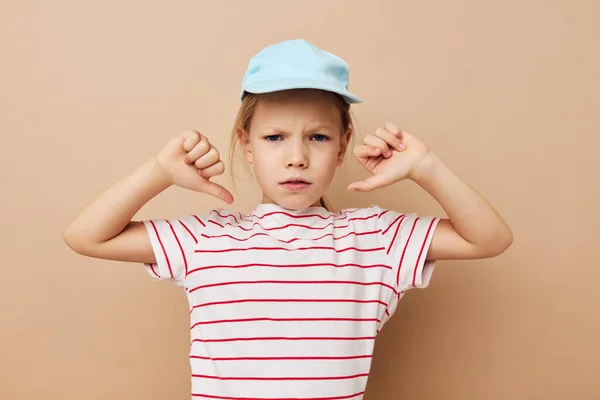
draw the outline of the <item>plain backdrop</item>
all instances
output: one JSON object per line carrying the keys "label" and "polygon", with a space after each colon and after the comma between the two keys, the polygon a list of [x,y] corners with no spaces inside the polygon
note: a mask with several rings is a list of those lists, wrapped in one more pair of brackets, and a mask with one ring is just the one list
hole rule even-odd
{"label": "plain backdrop", "polygon": [[[62,229],[90,199],[151,157],[171,137],[186,129],[199,129],[226,155],[242,79],[249,58],[269,43],[302,37],[344,58],[351,65],[350,88],[366,101],[354,108],[359,139],[388,120],[421,138],[451,167],[493,203],[514,230],[514,245],[498,258],[474,261],[439,262],[428,289],[409,292],[378,339],[366,400],[419,399],[467,400],[474,399],[600,399],[599,225],[600,183],[599,145],[600,83],[600,2],[590,0],[412,1],[305,0],[301,1],[56,1],[4,0],[0,3],[1,262],[0,269],[0,398],[4,400],[115,399],[189,399],[189,315],[184,293],[168,282],[154,283],[141,265],[90,259],[75,254],[62,241]],[[427,215],[444,215],[440,207],[416,184],[406,181],[368,195],[344,191],[350,181],[367,176],[350,156],[328,195],[337,208],[377,205]],[[226,206],[214,198],[173,187],[150,202],[136,218],[164,218]],[[259,192],[237,167],[235,210],[248,211],[260,200]],[[216,180],[233,190],[227,162],[228,173]]]}

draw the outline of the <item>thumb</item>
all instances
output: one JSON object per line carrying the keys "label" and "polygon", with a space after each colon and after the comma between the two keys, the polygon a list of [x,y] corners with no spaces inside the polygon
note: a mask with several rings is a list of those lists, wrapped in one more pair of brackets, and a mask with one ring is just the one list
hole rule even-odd
{"label": "thumb", "polygon": [[202,186],[201,191],[207,194],[211,195],[220,199],[229,204],[233,203],[233,195],[226,189],[222,186],[218,184],[208,181],[206,181]]}
{"label": "thumb", "polygon": [[218,198],[224,201],[229,204],[233,203],[233,197],[231,193],[221,185],[212,182],[205,178],[203,178],[195,172],[190,177],[189,184],[185,186],[189,188],[189,189],[207,194]]}
{"label": "thumb", "polygon": [[366,180],[361,181],[357,181],[350,184],[347,189],[349,191],[354,191],[367,192],[383,187],[388,186],[389,184],[385,177],[379,174],[369,176]]}

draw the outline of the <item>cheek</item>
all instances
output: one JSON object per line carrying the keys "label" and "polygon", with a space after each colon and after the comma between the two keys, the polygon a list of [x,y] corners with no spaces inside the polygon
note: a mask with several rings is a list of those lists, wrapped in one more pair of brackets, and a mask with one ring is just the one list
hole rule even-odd
{"label": "cheek", "polygon": [[335,145],[337,146],[332,146],[332,148],[329,148],[325,155],[324,153],[322,158],[324,162],[325,162],[329,165],[337,166],[338,164],[340,148],[339,145]]}
{"label": "cheek", "polygon": [[314,157],[314,161],[313,167],[317,170],[321,171],[322,175],[325,180],[330,181],[334,176],[337,169],[339,165],[338,159],[338,155],[339,151],[337,145],[336,147],[328,149]]}
{"label": "cheek", "polygon": [[246,153],[247,160],[250,159],[252,163],[254,163],[258,160],[260,159],[262,151],[261,146],[262,143],[255,138],[251,136],[251,137],[247,144],[248,150],[247,155]]}
{"label": "cheek", "polygon": [[273,171],[276,163],[276,159],[273,153],[260,144],[256,145],[256,143],[252,148],[252,156],[253,160],[252,165],[256,177],[260,182],[266,177],[268,177],[269,171]]}

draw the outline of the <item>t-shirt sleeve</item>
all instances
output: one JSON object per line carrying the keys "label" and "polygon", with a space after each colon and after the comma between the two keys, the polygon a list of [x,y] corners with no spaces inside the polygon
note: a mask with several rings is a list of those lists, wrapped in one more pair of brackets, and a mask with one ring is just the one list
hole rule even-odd
{"label": "t-shirt sleeve", "polygon": [[391,264],[394,277],[395,288],[400,293],[412,288],[424,288],[428,286],[435,266],[435,260],[426,260],[426,256],[433,237],[434,232],[440,220],[438,217],[421,217],[414,214],[404,214],[391,210],[381,209],[378,218],[379,229]]}
{"label": "t-shirt sleeve", "polygon": [[148,273],[154,278],[164,280],[171,280],[175,283],[181,284],[187,275],[190,261],[193,254],[199,238],[206,226],[203,218],[194,215],[181,218],[148,220],[143,222],[148,234],[157,263],[146,263],[145,266]]}

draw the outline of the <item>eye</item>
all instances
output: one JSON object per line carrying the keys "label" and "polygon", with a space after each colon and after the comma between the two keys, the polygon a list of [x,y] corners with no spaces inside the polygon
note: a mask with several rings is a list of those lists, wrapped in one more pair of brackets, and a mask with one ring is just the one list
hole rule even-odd
{"label": "eye", "polygon": [[312,136],[313,140],[320,142],[328,141],[329,139],[326,135],[320,134],[315,134]]}
{"label": "eye", "polygon": [[282,139],[281,135],[268,135],[270,136],[266,136],[265,139],[267,141],[274,142],[278,141]]}

